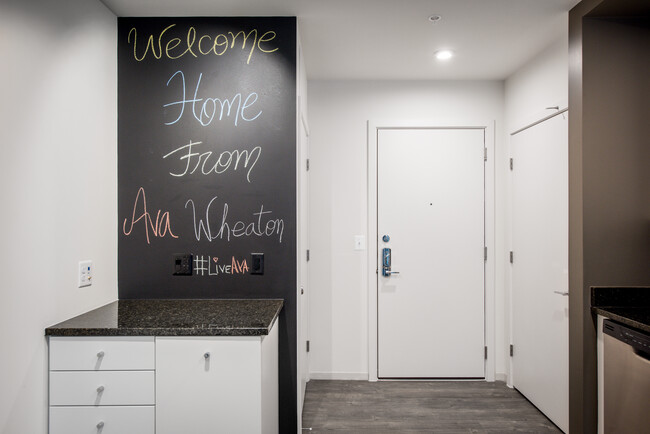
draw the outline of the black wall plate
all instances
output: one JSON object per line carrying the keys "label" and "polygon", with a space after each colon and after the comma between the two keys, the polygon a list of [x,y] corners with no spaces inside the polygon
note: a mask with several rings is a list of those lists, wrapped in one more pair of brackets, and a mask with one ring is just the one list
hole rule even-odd
{"label": "black wall plate", "polygon": [[173,275],[182,276],[191,276],[192,272],[193,254],[174,254],[174,270]]}

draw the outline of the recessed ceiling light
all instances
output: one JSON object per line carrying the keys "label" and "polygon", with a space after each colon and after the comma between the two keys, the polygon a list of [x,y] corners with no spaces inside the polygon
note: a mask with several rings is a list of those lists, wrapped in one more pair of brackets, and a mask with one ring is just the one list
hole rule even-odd
{"label": "recessed ceiling light", "polygon": [[444,50],[439,50],[434,53],[437,60],[448,60],[454,56],[454,52],[452,50],[446,49],[442,49]]}
{"label": "recessed ceiling light", "polygon": [[439,22],[442,18],[442,16],[437,14],[435,14],[430,16],[429,15],[428,19],[431,23],[435,23]]}

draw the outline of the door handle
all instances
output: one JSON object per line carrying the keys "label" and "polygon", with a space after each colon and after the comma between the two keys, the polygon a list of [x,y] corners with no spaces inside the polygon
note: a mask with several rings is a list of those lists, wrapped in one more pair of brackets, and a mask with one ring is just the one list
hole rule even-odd
{"label": "door handle", "polygon": [[564,296],[568,296],[569,294],[569,292],[561,291],[552,291],[556,294],[558,294]]}
{"label": "door handle", "polygon": [[391,255],[391,248],[382,248],[382,275],[385,277],[389,277],[394,274],[401,274],[396,271],[391,271],[391,262],[392,264]]}

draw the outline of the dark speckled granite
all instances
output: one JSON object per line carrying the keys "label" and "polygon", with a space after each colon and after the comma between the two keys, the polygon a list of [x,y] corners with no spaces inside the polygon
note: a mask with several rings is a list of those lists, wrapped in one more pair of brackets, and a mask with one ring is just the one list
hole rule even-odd
{"label": "dark speckled granite", "polygon": [[650,287],[591,287],[591,305],[592,312],[637,329],[650,333]]}
{"label": "dark speckled granite", "polygon": [[183,300],[120,300],[47,328],[44,333],[49,336],[258,336],[267,335],[283,307],[283,300],[273,299],[229,300]]}

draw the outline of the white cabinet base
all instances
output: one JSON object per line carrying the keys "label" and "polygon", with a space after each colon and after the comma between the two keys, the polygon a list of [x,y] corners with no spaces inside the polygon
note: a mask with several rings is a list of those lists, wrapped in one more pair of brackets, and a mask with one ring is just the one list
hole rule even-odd
{"label": "white cabinet base", "polygon": [[263,336],[137,337],[50,337],[50,411],[49,434],[239,434],[277,434],[279,430],[278,377],[278,332],[275,324],[267,335]]}

